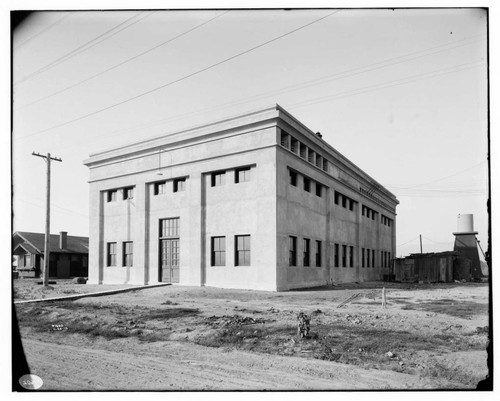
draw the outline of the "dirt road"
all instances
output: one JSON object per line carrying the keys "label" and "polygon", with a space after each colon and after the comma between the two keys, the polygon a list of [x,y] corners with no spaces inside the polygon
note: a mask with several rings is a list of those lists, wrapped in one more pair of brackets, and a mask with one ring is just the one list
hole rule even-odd
{"label": "dirt road", "polygon": [[[32,373],[41,377],[47,390],[321,390],[386,389],[470,389],[487,376],[488,310],[488,286],[479,284],[416,286],[389,284],[387,309],[380,308],[380,283],[281,293],[229,290],[193,287],[166,287],[78,300],[16,306],[26,356]],[[300,310],[311,316],[311,336],[303,340],[296,336],[297,314]],[[337,307],[350,299],[343,307]]]}
{"label": "dirt road", "polygon": [[284,357],[237,351],[221,352],[217,349],[187,343],[171,342],[148,344],[125,344],[119,340],[96,344],[90,349],[80,345],[50,344],[36,340],[25,340],[24,344],[33,375],[37,374],[44,382],[43,389],[60,390],[328,390],[356,389],[433,388],[439,387],[439,381],[390,371],[366,370],[362,368],[331,362],[305,359],[297,357]]}

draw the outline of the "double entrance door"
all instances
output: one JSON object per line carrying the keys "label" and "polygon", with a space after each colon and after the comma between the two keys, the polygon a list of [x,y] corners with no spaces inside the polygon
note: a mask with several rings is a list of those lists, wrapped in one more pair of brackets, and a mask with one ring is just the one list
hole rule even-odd
{"label": "double entrance door", "polygon": [[160,239],[160,263],[161,267],[160,272],[161,275],[160,280],[161,282],[172,283],[179,283],[179,239],[178,238],[174,239]]}

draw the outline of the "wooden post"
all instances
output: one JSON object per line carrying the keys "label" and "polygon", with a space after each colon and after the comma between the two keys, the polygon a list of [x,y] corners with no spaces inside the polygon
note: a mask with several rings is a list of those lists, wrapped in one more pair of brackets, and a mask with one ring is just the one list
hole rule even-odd
{"label": "wooden post", "polygon": [[32,155],[43,158],[47,164],[47,174],[46,191],[46,217],[45,232],[44,255],[44,261],[43,274],[42,278],[44,287],[48,286],[49,271],[50,251],[49,238],[50,240],[50,196],[51,170],[50,168],[51,164],[51,160],[62,162],[60,158],[51,157],[50,152],[46,156],[33,152]]}

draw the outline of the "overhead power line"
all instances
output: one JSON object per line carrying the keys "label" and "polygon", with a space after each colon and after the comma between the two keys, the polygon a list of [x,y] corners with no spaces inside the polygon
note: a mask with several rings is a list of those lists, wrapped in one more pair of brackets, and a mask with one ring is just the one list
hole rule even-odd
{"label": "overhead power line", "polygon": [[433,240],[422,235],[422,239],[423,238],[429,241],[434,243],[439,244],[447,245],[454,242],[455,241],[451,240],[446,242],[441,242]]}
{"label": "overhead power line", "polygon": [[186,35],[196,30],[220,17],[229,12],[230,11],[226,11],[198,25],[159,44],[151,48],[125,60],[106,69],[100,72],[95,74],[75,83],[55,92],[31,102],[21,106],[16,109],[21,109],[35,104],[39,102],[53,97],[66,91],[76,87],[82,84],[90,81],[100,76],[134,60],[147,54],[163,46],[176,40],[181,37]]}
{"label": "overhead power line", "polygon": [[[44,66],[38,69],[19,80],[14,83],[16,85],[43,73],[87,50],[112,37],[124,30],[137,23],[154,13],[154,11],[148,13],[142,17],[130,23],[129,22],[144,13],[142,12],[138,13],[124,21],[116,25],[112,28],[99,35],[87,42]],[[117,28],[122,27],[121,30]]]}
{"label": "overhead power line", "polygon": [[[80,217],[88,220],[89,216],[82,213],[69,209],[61,207],[57,205],[52,202],[50,207],[53,207],[57,209],[60,209],[60,213],[77,217]],[[26,200],[28,199],[19,198],[19,201],[24,202],[33,206],[43,209],[45,209],[45,205],[43,205],[43,201],[40,199],[36,199],[40,204]],[[16,216],[17,220],[18,216]]]}
{"label": "overhead power line", "polygon": [[468,69],[477,67],[486,64],[482,61],[478,62],[466,63],[459,65],[436,70],[399,79],[385,82],[339,93],[337,94],[325,96],[296,103],[287,107],[290,109],[313,105],[327,101],[370,92],[382,89],[385,89],[415,82],[440,76],[462,71]]}
{"label": "overhead power line", "polygon": [[315,20],[262,43],[258,45],[241,52],[189,74],[134,96],[84,115],[70,120],[24,136],[19,139],[25,138],[44,133],[90,117],[143,97],[177,83],[192,77],[216,67],[254,51],[267,45],[283,38],[301,30],[329,17],[330,16],[339,12],[340,11],[335,11]]}
{"label": "overhead power line", "polygon": [[[168,118],[165,118],[144,124],[137,125],[133,127],[118,132],[132,132],[138,129],[156,126],[165,123],[214,111],[218,111],[251,102],[257,100],[307,88],[335,80],[339,80],[379,69],[388,67],[405,62],[447,51],[473,43],[470,40],[482,35],[475,35],[468,38],[436,46],[387,59],[377,62],[332,74],[319,78],[283,87],[238,100],[234,100],[215,106],[197,110]],[[430,50],[435,50],[442,49],[437,51],[429,53]],[[461,44],[451,47],[448,46],[461,43]],[[391,61],[402,60],[393,63]],[[38,102],[36,101],[25,106]],[[444,49],[442,47],[449,47]]]}
{"label": "overhead power line", "polygon": [[427,185],[447,179],[462,173],[476,168],[486,163],[487,161],[485,160],[481,162],[473,165],[457,172],[453,173],[450,175],[443,177],[424,183],[413,185],[414,186],[405,187],[389,186],[389,188],[404,190],[411,189]]}
{"label": "overhead power line", "polygon": [[419,239],[419,236],[416,237],[402,244],[397,245],[397,247],[399,247],[407,244],[414,241]]}

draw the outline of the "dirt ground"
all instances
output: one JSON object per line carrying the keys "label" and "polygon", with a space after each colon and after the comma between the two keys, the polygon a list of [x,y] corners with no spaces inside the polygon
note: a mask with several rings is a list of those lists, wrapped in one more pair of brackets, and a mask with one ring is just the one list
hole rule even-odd
{"label": "dirt ground", "polygon": [[[412,285],[397,283],[365,283],[333,286],[284,293],[175,286],[151,288],[106,296],[30,304],[16,304],[16,310],[25,354],[32,374],[42,377],[44,390],[303,390],[402,389],[473,389],[487,376],[488,312],[488,284],[469,283]],[[19,300],[115,289],[116,286],[90,286],[59,282],[46,292],[30,280],[16,280],[14,295]],[[310,316],[310,333],[306,339],[297,335],[297,315],[300,311]],[[381,287],[386,286],[387,308],[381,307]]]}

